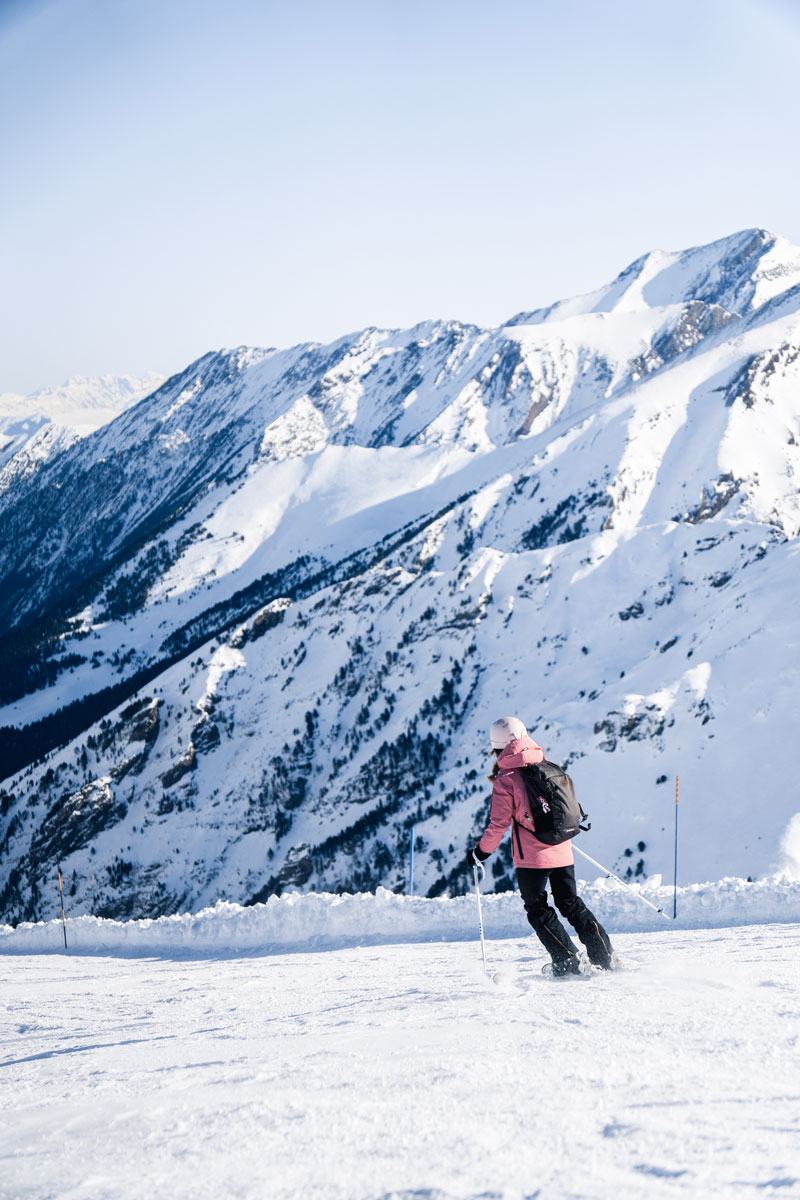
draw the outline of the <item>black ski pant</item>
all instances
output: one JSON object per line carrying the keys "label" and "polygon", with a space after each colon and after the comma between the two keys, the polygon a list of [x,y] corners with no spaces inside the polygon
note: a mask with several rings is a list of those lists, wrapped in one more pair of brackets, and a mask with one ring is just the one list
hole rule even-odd
{"label": "black ski pant", "polygon": [[610,962],[611,944],[608,935],[594,915],[577,895],[574,865],[547,869],[517,868],[517,878],[529,923],[554,961],[563,962],[576,953],[575,945],[548,901],[546,887],[549,878],[554,905],[572,926],[586,949],[591,962],[606,968]]}

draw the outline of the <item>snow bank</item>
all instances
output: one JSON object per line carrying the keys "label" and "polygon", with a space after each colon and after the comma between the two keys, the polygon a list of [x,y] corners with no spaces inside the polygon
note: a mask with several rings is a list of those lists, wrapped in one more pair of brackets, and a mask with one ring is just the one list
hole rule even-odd
{"label": "snow bank", "polygon": [[800,879],[800,813],[796,813],[791,819],[783,836],[781,844],[781,852],[784,872],[795,879]]}
{"label": "snow bank", "polygon": [[[290,893],[250,907],[223,901],[194,915],[185,914],[125,922],[87,916],[67,919],[67,937],[70,952],[146,955],[221,954],[254,951],[269,953],[371,944],[467,939],[477,936],[476,905],[472,895],[451,899],[410,898],[379,888],[377,892],[349,895]],[[608,878],[580,887],[585,900],[612,933],[669,928],[684,929],[800,921],[800,881],[785,873],[754,882],[733,878],[681,887],[678,891],[678,920],[672,921],[672,887],[661,886],[657,879],[625,889]],[[64,947],[60,920],[0,927],[0,952],[13,953],[59,952]],[[488,938],[520,937],[529,930],[518,893],[484,896],[484,924]],[[642,902],[642,896],[663,910],[669,920]]]}

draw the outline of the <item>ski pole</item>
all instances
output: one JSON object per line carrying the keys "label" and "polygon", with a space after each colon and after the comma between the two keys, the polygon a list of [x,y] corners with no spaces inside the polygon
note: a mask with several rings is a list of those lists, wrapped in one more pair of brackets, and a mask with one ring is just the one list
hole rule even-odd
{"label": "ski pole", "polygon": [[66,926],[63,896],[62,877],[60,868],[60,864],[57,864],[58,879],[60,898],[61,902],[62,922],[65,949],[67,949],[67,943]]}
{"label": "ski pole", "polygon": [[623,886],[630,889],[637,897],[667,919],[671,919],[663,909],[659,908],[639,892],[634,889],[627,883],[583,851],[578,847],[573,845],[573,849],[575,850],[609,877],[614,879]]}
{"label": "ski pole", "polygon": [[484,970],[489,975],[486,959],[484,931],[482,916],[480,882],[485,876],[485,869],[481,863],[473,859],[473,867],[475,887],[477,897],[480,937]]}

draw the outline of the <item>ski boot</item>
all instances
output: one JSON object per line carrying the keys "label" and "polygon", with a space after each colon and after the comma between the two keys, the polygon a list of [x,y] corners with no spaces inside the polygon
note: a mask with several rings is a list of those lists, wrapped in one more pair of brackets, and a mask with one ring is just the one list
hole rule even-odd
{"label": "ski boot", "polygon": [[566,958],[552,961],[543,965],[542,972],[545,976],[552,978],[567,978],[571,977],[586,978],[592,975],[592,967],[585,955],[573,954]]}
{"label": "ski boot", "polygon": [[594,968],[599,971],[617,972],[624,969],[622,962],[618,954],[612,950],[607,961],[603,963],[594,964]]}

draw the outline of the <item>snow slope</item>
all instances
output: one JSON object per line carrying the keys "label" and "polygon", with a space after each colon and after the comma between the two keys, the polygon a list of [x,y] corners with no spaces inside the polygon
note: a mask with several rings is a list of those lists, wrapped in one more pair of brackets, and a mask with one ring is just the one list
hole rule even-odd
{"label": "snow slope", "polygon": [[[288,888],[353,891],[403,887],[413,827],[418,889],[431,896],[463,892],[463,852],[486,820],[486,729],[499,713],[518,712],[551,757],[568,763],[593,824],[592,845],[599,859],[637,879],[671,871],[675,780],[681,776],[682,878],[767,877],[779,861],[781,841],[795,817],[800,687],[796,612],[800,453],[800,288],[797,250],[765,231],[750,230],[683,253],[646,255],[604,290],[488,330],[452,322],[428,322],[405,331],[364,330],[329,345],[210,353],[113,421],[51,460],[0,498],[0,753],[8,776],[0,791],[0,913],[8,921],[54,915],[53,866],[61,859],[73,911],[111,917],[154,916],[229,901],[259,900]],[[491,882],[499,891],[513,884],[507,845],[493,859]]]}
{"label": "snow slope", "polygon": [[0,1127],[0,1196],[5,1200],[126,1200],[135,1198],[273,1200],[618,1200],[795,1196],[800,1190],[797,961],[800,925],[623,934],[614,939],[631,967],[626,973],[571,982],[546,981],[530,937],[490,942],[491,961],[502,973],[496,986],[483,978],[477,942],[439,942],[259,956],[221,948],[211,954],[160,958],[25,956],[2,959],[5,1003],[2,1014],[3,1123]]}

